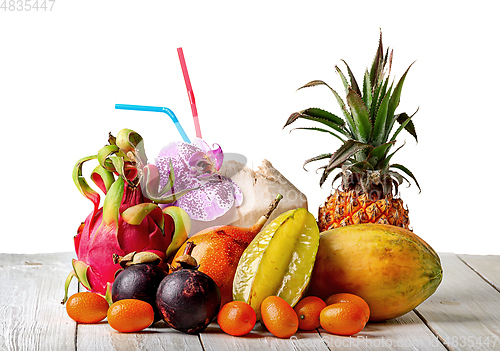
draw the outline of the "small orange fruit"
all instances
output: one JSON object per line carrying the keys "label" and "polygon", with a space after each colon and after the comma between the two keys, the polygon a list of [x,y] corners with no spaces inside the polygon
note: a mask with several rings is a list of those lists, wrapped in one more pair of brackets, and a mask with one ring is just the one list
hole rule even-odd
{"label": "small orange fruit", "polygon": [[262,321],[268,330],[274,335],[280,338],[289,338],[297,332],[299,321],[294,309],[283,299],[277,296],[267,296],[261,304],[261,311]]}
{"label": "small orange fruit", "polygon": [[370,310],[369,306],[366,301],[362,298],[360,296],[349,293],[339,293],[329,296],[325,301],[327,306],[328,305],[335,303],[346,302],[350,302],[354,303],[358,305],[362,308],[365,313],[366,317],[366,321],[368,321],[370,316]]}
{"label": "small orange fruit", "polygon": [[232,301],[225,304],[220,310],[217,317],[218,324],[223,331],[228,334],[234,336],[240,336],[248,334],[254,327],[256,322],[256,314],[253,308],[248,303],[241,301]]}
{"label": "small orange fruit", "polygon": [[71,318],[77,322],[82,323],[97,323],[103,320],[106,316],[109,306],[109,305],[105,298],[98,294],[90,292],[81,292],[73,295],[66,301],[66,309],[69,316]]}
{"label": "small orange fruit", "polygon": [[107,315],[109,325],[114,329],[120,332],[136,332],[144,329],[150,326],[154,320],[154,314],[153,307],[148,303],[141,300],[133,299],[123,299],[112,304],[109,308]]}
{"label": "small orange fruit", "polygon": [[300,300],[294,308],[299,320],[299,329],[304,330],[314,330],[320,326],[320,319],[319,319],[321,311],[327,305],[324,301],[318,297],[314,296],[309,296]]}
{"label": "small orange fruit", "polygon": [[320,321],[321,327],[332,334],[348,336],[356,334],[362,330],[366,324],[366,317],[362,308],[351,302],[343,302],[341,303],[336,303],[329,305],[322,310],[320,314]]}

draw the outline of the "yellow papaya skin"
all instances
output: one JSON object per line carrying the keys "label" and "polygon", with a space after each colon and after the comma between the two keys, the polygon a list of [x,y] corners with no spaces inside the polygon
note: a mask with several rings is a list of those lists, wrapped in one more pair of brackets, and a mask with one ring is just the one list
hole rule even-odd
{"label": "yellow papaya skin", "polygon": [[439,257],[429,244],[410,231],[395,226],[379,224],[360,224],[337,228],[321,233],[319,247],[307,295],[317,296],[324,299],[335,293],[346,292],[358,295],[366,301],[370,308],[370,321],[382,321],[398,317],[412,310],[434,293],[441,282],[443,272]]}

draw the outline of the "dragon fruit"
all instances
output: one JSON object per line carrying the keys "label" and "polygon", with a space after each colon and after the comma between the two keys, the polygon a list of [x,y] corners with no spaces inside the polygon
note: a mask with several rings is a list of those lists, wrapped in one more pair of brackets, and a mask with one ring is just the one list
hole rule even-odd
{"label": "dragon fruit", "polygon": [[[158,204],[170,204],[193,189],[188,189],[172,194],[170,190],[175,180],[173,167],[170,163],[171,175],[166,184],[160,189],[160,175],[156,166],[147,163],[142,137],[137,133],[128,129],[122,129],[116,138],[110,134],[108,139],[109,145],[104,146],[96,155],[83,158],[76,163],[73,172],[73,179],[80,192],[93,203],[94,209],[78,229],[74,241],[77,258],[72,260],[73,270],[66,279],[64,303],[67,299],[69,285],[74,276],[88,290],[109,297],[116,272],[122,268],[116,258],[135,252],[153,252],[161,261],[160,265],[166,267],[168,256],[176,252],[188,237],[191,223],[188,214],[180,208],[172,206],[162,210]],[[99,164],[93,171],[90,178],[106,196],[100,209],[100,194],[91,188],[82,174],[82,166],[86,161],[98,159]]]}

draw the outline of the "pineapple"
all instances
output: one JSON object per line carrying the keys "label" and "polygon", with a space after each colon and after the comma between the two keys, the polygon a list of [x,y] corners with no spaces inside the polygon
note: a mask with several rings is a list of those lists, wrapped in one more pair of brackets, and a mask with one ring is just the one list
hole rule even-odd
{"label": "pineapple", "polygon": [[[403,129],[417,139],[412,117],[405,113],[394,114],[399,103],[402,87],[410,66],[396,84],[389,82],[393,52],[387,50],[384,55],[381,32],[377,51],[370,70],[366,69],[363,79],[363,86],[359,86],[345,60],[349,81],[337,66],[335,67],[343,83],[346,93],[346,103],[335,90],[323,81],[319,80],[312,81],[298,89],[323,85],[329,88],[339,104],[344,118],[319,108],[311,108],[292,114],[288,119],[284,128],[301,118],[318,122],[329,128],[295,128],[329,133],[342,141],[342,145],[333,153],[325,153],[304,161],[304,166],[310,162],[329,159],[328,164],[319,168],[324,170],[319,183],[321,187],[333,170],[340,169],[333,179],[332,186],[337,179],[341,178],[341,184],[319,209],[318,224],[321,231],[348,225],[363,223],[380,223],[393,225],[409,229],[408,208],[404,209],[403,201],[398,197],[398,186],[405,181],[410,182],[405,176],[410,177],[420,190],[418,182],[411,171],[401,164],[390,163],[393,156],[404,144],[391,151],[396,144],[396,138]],[[394,125],[399,126],[393,133]]]}

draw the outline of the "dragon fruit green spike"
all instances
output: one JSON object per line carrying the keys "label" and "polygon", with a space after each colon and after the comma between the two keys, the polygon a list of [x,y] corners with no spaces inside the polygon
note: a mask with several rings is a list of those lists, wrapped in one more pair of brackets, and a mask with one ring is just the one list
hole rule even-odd
{"label": "dragon fruit green spike", "polygon": [[210,147],[203,139],[195,138],[192,143],[180,142],[173,142],[164,147],[155,161],[156,166],[160,174],[160,186],[166,186],[170,182],[172,170],[176,173],[170,192],[178,191],[183,192],[188,189],[194,189],[171,204],[179,207],[185,210],[193,221],[212,221],[222,216],[232,208],[240,206],[243,200],[242,192],[238,185],[229,178],[218,174],[223,162],[223,153],[221,148],[217,143]]}
{"label": "dragon fruit green spike", "polygon": [[[160,180],[158,169],[154,165],[148,164],[142,137],[137,133],[128,129],[122,129],[116,138],[110,134],[108,140],[109,144],[100,149],[97,155],[82,158],[76,164],[73,171],[73,180],[81,194],[93,202],[93,210],[79,227],[74,240],[77,259],[73,259],[73,270],[66,279],[64,303],[67,299],[69,285],[74,276],[88,290],[109,297],[116,272],[122,268],[115,258],[136,252],[151,252],[160,259],[160,266],[166,267],[166,259],[178,250],[187,238],[190,230],[191,222],[187,213],[174,205],[163,210],[158,204],[170,204],[192,190],[187,188],[175,193],[170,191],[175,177],[173,171],[163,187],[159,188]],[[96,159],[99,163],[89,177],[105,196],[102,207],[100,207],[100,193],[90,187],[82,173],[82,167],[85,162]]]}

